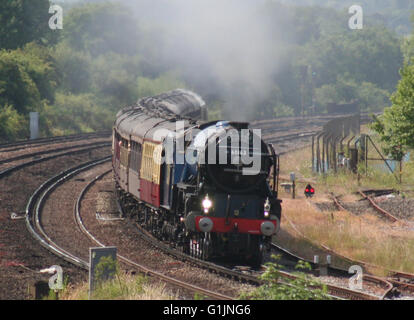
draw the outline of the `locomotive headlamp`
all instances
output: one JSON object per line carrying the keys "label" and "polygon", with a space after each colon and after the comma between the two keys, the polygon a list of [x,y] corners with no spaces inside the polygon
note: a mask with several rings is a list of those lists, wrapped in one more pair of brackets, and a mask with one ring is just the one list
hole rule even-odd
{"label": "locomotive headlamp", "polygon": [[212,206],[212,202],[208,197],[208,195],[206,195],[206,196],[202,202],[203,210],[204,208],[204,213],[208,213],[209,210]]}
{"label": "locomotive headlamp", "polygon": [[267,198],[264,205],[264,217],[267,218],[269,217],[269,214],[271,207],[270,203],[269,198]]}

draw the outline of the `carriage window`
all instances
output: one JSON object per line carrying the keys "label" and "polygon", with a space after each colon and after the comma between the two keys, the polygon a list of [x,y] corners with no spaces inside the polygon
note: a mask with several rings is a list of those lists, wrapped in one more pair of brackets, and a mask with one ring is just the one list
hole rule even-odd
{"label": "carriage window", "polygon": [[122,143],[120,147],[120,156],[121,164],[124,166],[128,166],[128,140],[121,138],[121,143]]}
{"label": "carriage window", "polygon": [[139,172],[141,164],[141,145],[138,143],[134,141],[131,141],[131,149],[130,168],[133,170],[137,172]]}

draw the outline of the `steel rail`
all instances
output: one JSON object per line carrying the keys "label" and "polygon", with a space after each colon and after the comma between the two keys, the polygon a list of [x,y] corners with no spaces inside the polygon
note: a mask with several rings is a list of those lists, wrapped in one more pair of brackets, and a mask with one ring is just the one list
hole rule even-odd
{"label": "steel rail", "polygon": [[[393,270],[389,270],[383,267],[369,263],[357,260],[352,260],[348,257],[342,256],[342,257],[359,264],[364,266],[368,266],[387,271],[389,275],[385,279],[392,284],[400,288],[408,291],[414,294],[414,274],[407,273]],[[333,195],[333,200],[335,204],[339,209],[349,213],[349,211],[341,205],[339,199]]]}
{"label": "steel rail", "polygon": [[[344,292],[350,296],[353,294],[362,298],[371,300],[374,299],[384,299],[389,293],[394,288],[390,280],[381,278],[370,275],[363,275],[364,279],[371,282],[376,283],[382,283],[386,288],[383,295],[379,298],[375,296],[344,288],[339,287],[335,288],[334,285],[331,289],[333,293],[338,289],[340,290],[335,292],[340,293],[341,289],[343,294]],[[273,243],[271,244],[286,255],[291,257],[295,259],[306,261],[313,264],[313,262],[294,254],[288,250]],[[312,243],[322,246],[325,250],[342,258],[351,262],[352,260],[335,252],[327,246],[315,243],[310,239],[306,237],[295,227],[293,228],[303,237]],[[294,134],[278,137],[276,138],[277,142],[286,141],[282,138],[287,137],[289,141],[291,139],[300,138],[312,135],[314,132],[310,131],[310,132],[303,135],[298,134]],[[298,150],[298,148],[280,153],[281,154],[286,154],[293,151]],[[346,270],[336,269],[336,271],[343,272]],[[288,219],[290,224],[293,225],[293,223]],[[330,268],[334,270],[331,266]]]}
{"label": "steel rail", "polygon": [[[84,268],[87,267],[88,263],[72,255],[58,246],[49,239],[42,229],[39,218],[43,199],[58,185],[72,176],[81,171],[86,170],[89,166],[93,166],[97,165],[96,161],[91,161],[88,166],[83,167],[84,164],[68,170],[49,180],[40,186],[32,196],[27,204],[26,213],[26,223],[30,232],[41,245],[64,259]],[[4,170],[0,173],[0,177],[20,168],[33,164],[69,154],[77,153],[82,151],[70,152],[32,161]],[[300,138],[306,137],[306,134],[296,134],[294,135],[276,138],[279,141]],[[42,235],[39,235],[32,224],[30,217],[33,217],[33,208],[36,208],[35,213],[35,223],[37,228],[41,230]],[[250,281],[256,281],[259,279],[252,280],[256,277],[251,276],[246,278]],[[230,270],[226,270],[226,274],[229,271],[235,276],[235,271]],[[104,162],[109,161],[108,157],[100,160]],[[221,295],[221,298],[228,299],[231,297]],[[138,267],[134,262],[129,260],[129,264],[134,264]],[[96,180],[95,178],[88,186],[93,184]],[[37,199],[41,194],[43,193],[41,200]],[[122,256],[122,260],[128,261],[128,259]],[[151,273],[150,269],[146,271],[143,272]],[[292,277],[291,273],[285,276]],[[246,275],[240,273],[245,279]],[[3,144],[0,148],[5,148]],[[217,272],[217,266],[214,266]],[[205,292],[209,297],[211,295]],[[71,172],[74,168],[76,171]],[[225,268],[224,268],[220,271],[223,272]],[[86,188],[82,191],[86,192]],[[335,290],[334,285],[332,290]],[[37,204],[35,207],[35,201]],[[177,280],[170,278],[171,279],[177,281]],[[314,133],[308,135],[310,136]],[[110,145],[109,143],[105,145]],[[197,260],[199,259],[191,258]],[[203,289],[199,288],[197,290]]]}
{"label": "steel rail", "polygon": [[[192,257],[168,246],[162,243],[151,234],[140,226],[136,224],[134,225],[139,229],[141,237],[152,245],[177,258],[189,262],[213,272],[235,279],[257,285],[263,284],[264,282],[256,276],[246,274],[226,268],[226,267]],[[329,284],[325,284],[331,296],[335,298],[349,298],[355,300],[379,300],[379,297],[365,293]],[[282,277],[296,280],[297,276],[289,272],[278,270],[278,271]],[[123,208],[119,205],[121,215],[124,216]],[[297,258],[305,261],[305,259],[295,256]],[[287,249],[281,249],[286,251],[288,253]]]}
{"label": "steel rail", "polygon": [[28,166],[34,165],[42,162],[54,159],[65,156],[77,154],[97,149],[104,147],[108,147],[112,144],[108,142],[106,143],[96,143],[95,147],[82,148],[78,150],[61,153],[54,155],[33,160],[14,166],[5,169],[1,171],[0,172],[0,178],[2,178],[11,173],[15,171],[19,170]]}
{"label": "steel rail", "polygon": [[[258,284],[262,284],[263,282],[255,276],[248,275],[217,265],[216,264],[198,259],[171,248],[160,242],[144,229],[135,224],[140,231],[140,236],[153,245],[167,253],[184,260],[190,262],[214,272],[230,277],[239,279],[248,282]],[[336,293],[340,297],[349,297],[349,298],[369,300],[378,299],[378,297],[361,292],[355,291],[349,289],[330,285],[327,286],[331,293]],[[303,138],[308,136],[312,136],[315,132],[310,132],[308,133],[297,133],[276,138],[275,141],[283,141]],[[280,271],[281,275],[288,278],[295,278],[296,276],[288,272]],[[124,215],[122,211],[122,207],[118,205],[122,215]]]}
{"label": "steel rail", "polygon": [[[321,121],[326,122],[331,120],[351,116],[356,114],[354,113],[345,113],[343,114],[322,114],[306,117],[284,117],[262,120],[257,120],[252,122],[252,125],[256,127],[257,125],[266,124],[272,125],[279,122],[287,122],[296,121],[301,122],[308,121],[306,122],[313,121]],[[361,112],[360,115],[362,121],[367,121],[372,120],[371,113],[367,112]],[[375,113],[376,117],[382,113]]]}
{"label": "steel rail", "polygon": [[[187,283],[173,278],[156,271],[148,268],[143,265],[133,261],[124,256],[117,254],[118,258],[125,263],[129,265],[138,269],[145,274],[148,274],[169,283],[192,291],[197,292],[209,297],[220,300],[232,300],[233,298],[213,291],[202,288],[198,286]],[[89,237],[93,241],[98,245],[105,248],[105,244],[101,242],[89,232],[83,223],[80,212],[81,203],[87,191],[99,180],[104,176],[113,170],[110,170],[103,173],[96,177],[89,183],[84,188],[80,194],[78,198],[74,209],[74,213],[75,219],[81,231]]]}
{"label": "steel rail", "polygon": [[269,143],[283,142],[292,140],[308,138],[314,135],[314,134],[319,131],[309,131],[311,132],[303,133],[298,133],[281,136],[271,137],[262,137],[264,141],[268,142]]}
{"label": "steel rail", "polygon": [[[255,284],[259,284],[262,282],[255,276],[241,273],[219,265],[215,264],[211,262],[199,259],[186,254],[175,249],[171,248],[167,245],[161,242],[150,233],[139,225],[135,223],[135,227],[140,231],[139,234],[140,237],[155,247],[159,249],[164,251],[164,252],[182,260],[193,264],[199,267],[202,267],[207,270],[212,271],[215,273],[226,276],[230,278],[237,278],[245,282]],[[118,209],[120,212],[121,216],[125,216],[125,214],[122,207],[119,203],[119,199],[117,199],[118,203]]]}
{"label": "steel rail", "polygon": [[[369,275],[364,275],[364,279],[376,283],[381,283],[386,286],[386,290],[380,299],[384,299],[387,294],[392,290],[393,286],[389,280]],[[308,261],[313,266],[313,262],[298,256],[298,255],[294,254],[288,250],[273,243],[271,245],[281,251],[286,255],[298,260]],[[315,132],[310,131],[305,134],[301,136],[297,134],[293,134],[279,137],[274,137],[277,142],[283,142],[285,137],[289,139],[287,140],[294,139],[296,135],[297,138],[307,137]],[[351,262],[352,260],[348,258],[337,253],[331,249],[326,246],[322,245],[324,249],[331,253],[346,259]],[[367,299],[377,299],[379,298],[371,295],[367,295]],[[342,210],[345,210],[340,204],[339,202],[334,203]],[[297,228],[293,228],[301,235],[306,238]],[[336,269],[336,271],[344,272],[346,270]],[[349,293],[350,294],[356,293],[359,294],[359,292],[352,292],[352,289]],[[293,151],[290,150],[282,153],[285,154]],[[362,120],[367,122],[367,116]],[[266,128],[266,131],[270,131],[270,128]],[[347,291],[349,289],[344,288],[343,291]],[[306,239],[312,243],[314,242],[309,239]],[[267,137],[267,140],[270,141],[269,137]],[[256,124],[258,128],[261,126]],[[334,270],[336,268],[329,267]],[[332,290],[336,290],[333,287]],[[362,295],[366,295],[363,292]]]}
{"label": "steel rail", "polygon": [[[285,218],[291,226],[299,235],[310,243],[317,246],[321,247],[328,252],[341,258],[353,264],[358,264],[363,266],[375,266],[361,261],[352,259],[341,254],[332,249],[324,244],[315,242],[311,239],[302,233],[296,226],[289,218],[285,216]],[[393,288],[392,282],[388,278],[384,278],[371,275],[364,274],[363,277],[366,280],[372,282],[378,282],[376,283],[382,282],[386,288],[385,291],[379,300],[383,300],[390,293]]]}
{"label": "steel rail", "polygon": [[23,147],[9,150],[2,150],[4,149],[11,148],[28,145],[28,146],[39,145],[45,145],[63,141],[70,141],[81,140],[86,138],[110,136],[112,131],[101,131],[103,132],[98,132],[79,134],[60,136],[27,140],[20,141],[0,144],[0,152],[8,152],[23,149]]}
{"label": "steel rail", "polygon": [[[58,246],[47,236],[42,227],[40,221],[40,215],[42,204],[44,200],[50,192],[69,178],[76,174],[102,162],[99,162],[94,161],[85,166],[83,165],[77,166],[75,170],[66,171],[44,183],[34,194],[38,196],[42,192],[43,192],[42,196],[37,201],[34,220],[37,228],[42,235],[39,235],[34,229],[29,220],[30,214],[30,209],[33,205],[31,203],[37,196],[32,196],[27,207],[27,224],[32,234],[39,240],[41,244],[62,258],[84,268],[87,267],[87,262],[80,259]],[[104,246],[87,231],[80,219],[79,209],[81,200],[87,189],[97,181],[95,178],[82,192],[80,197],[78,199],[76,208],[76,212],[78,223],[82,230],[88,234],[90,238],[101,246]],[[146,273],[152,274],[158,277],[166,277],[165,280],[176,282],[177,280],[163,275],[148,269],[124,257],[120,256],[123,261],[136,266]],[[213,297],[211,292],[207,292],[200,288],[195,288],[200,292],[212,297],[224,299],[229,299],[230,297],[221,295]],[[288,139],[303,138],[304,134],[296,134],[289,137],[279,137],[284,140]],[[284,274],[288,277],[292,277],[292,274]],[[241,276],[232,271],[233,277],[234,275]],[[109,158],[105,158],[104,162],[109,161]],[[107,172],[98,177],[101,177],[109,172]],[[338,289],[343,292],[342,288],[334,288]],[[217,265],[213,268],[217,270]],[[247,275],[242,274],[244,278]],[[223,268],[220,272],[224,272]],[[251,276],[249,281],[252,281]],[[230,270],[226,270],[227,273]]]}
{"label": "steel rail", "polygon": [[[104,158],[83,163],[73,168],[63,171],[57,175],[46,181],[40,186],[36,190],[32,195],[29,200],[26,207],[26,225],[30,233],[44,248],[67,261],[84,269],[88,268],[88,262],[77,257],[55,244],[46,234],[41,226],[39,217],[43,201],[45,200],[51,191],[70,177],[91,167],[110,160],[110,156]],[[40,233],[36,229],[40,229]]]}
{"label": "steel rail", "polygon": [[374,207],[376,211],[380,213],[387,218],[393,222],[399,222],[406,225],[407,224],[403,221],[399,219],[387,211],[379,207],[372,198],[364,193],[363,191],[359,190],[359,194],[361,194],[363,198],[368,200],[373,207]]}
{"label": "steel rail", "polygon": [[[44,202],[48,197],[52,191],[72,177],[80,173],[98,165],[112,160],[110,156],[100,159],[81,164],[73,168],[64,171],[45,182],[37,189],[28,202],[26,212],[26,224],[31,234],[41,245],[54,254],[65,260],[82,268],[87,270],[89,267],[89,263],[81,258],[60,247],[46,234],[41,223],[41,212]],[[217,293],[189,284],[180,281],[151,270],[128,259],[122,256],[118,255],[122,261],[139,269],[146,274],[150,274],[175,285],[201,293],[213,298],[223,300],[228,300],[232,298],[218,293]],[[109,172],[108,171],[96,178],[83,189],[81,195],[78,199],[76,208],[79,208],[81,200],[87,189],[100,178]],[[105,246],[96,239],[90,238],[101,246]],[[82,231],[88,231],[84,228],[81,228]]]}
{"label": "steel rail", "polygon": [[[49,251],[67,261],[84,269],[88,269],[88,262],[79,258],[57,245],[45,232],[40,222],[41,209],[44,201],[53,189],[75,174],[85,170],[89,167],[99,164],[101,160],[88,162],[86,167],[82,164],[71,169],[64,171],[45,182],[32,194],[26,207],[26,224],[29,231],[34,238],[45,248]],[[32,165],[66,155],[80,153],[87,150],[91,150],[105,146],[109,146],[111,143],[104,143],[94,148],[83,149],[73,152],[69,152],[39,159],[24,163],[4,170],[0,172],[0,178],[12,172],[23,168],[27,166]],[[197,291],[212,297],[219,299],[232,299],[231,297],[207,291],[202,288],[193,288]],[[234,277],[241,276],[237,272],[221,267],[220,272],[230,273]],[[248,275],[243,275],[245,281],[258,282],[258,278]],[[162,274],[158,275],[143,267],[142,270],[146,273],[151,273],[159,277],[166,277]],[[124,257],[121,258],[127,263],[138,266],[135,262],[131,261]],[[164,279],[178,284],[177,280],[168,277]],[[220,269],[218,266],[213,266],[216,272]],[[109,162],[109,158],[104,160]],[[25,144],[23,142],[16,144]],[[40,232],[36,231],[37,228]]]}
{"label": "steel rail", "polygon": [[25,159],[30,158],[41,156],[47,154],[54,153],[67,150],[70,150],[82,147],[86,147],[95,146],[95,145],[105,143],[102,141],[100,142],[96,142],[84,144],[80,144],[69,146],[58,148],[56,148],[52,150],[47,150],[30,153],[28,153],[21,155],[4,159],[0,159],[0,165],[6,163],[12,162]]}
{"label": "steel rail", "polygon": [[[369,275],[363,275],[363,279],[370,282],[377,284],[381,284],[386,287],[385,293],[379,298],[379,297],[369,294],[349,289],[341,287],[335,286],[329,287],[330,285],[327,287],[332,290],[332,293],[336,292],[337,293],[342,290],[342,296],[345,295],[351,298],[355,296],[365,300],[383,300],[385,297],[393,287],[388,281],[381,278]],[[271,242],[271,246],[282,252],[286,255],[298,260],[301,260],[307,262],[314,268],[318,265],[314,263],[314,262],[310,260],[293,253],[277,244]],[[338,268],[336,267],[328,266],[328,269],[339,273],[348,274],[348,270]],[[340,255],[332,251],[331,253],[344,258]]]}

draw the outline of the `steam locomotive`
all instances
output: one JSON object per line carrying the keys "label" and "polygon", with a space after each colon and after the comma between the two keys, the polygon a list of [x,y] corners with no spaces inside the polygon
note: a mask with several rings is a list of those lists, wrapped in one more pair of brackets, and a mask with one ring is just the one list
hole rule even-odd
{"label": "steam locomotive", "polygon": [[221,257],[229,257],[255,265],[261,264],[264,252],[272,237],[279,230],[281,215],[281,201],[277,197],[279,159],[272,146],[265,143],[255,131],[248,128],[248,123],[225,121],[206,121],[206,105],[200,96],[187,90],[177,89],[160,95],[139,99],[137,104],[118,111],[113,129],[112,164],[116,185],[122,195],[134,199],[130,214],[143,226],[159,238],[170,243],[197,258],[209,260]]}

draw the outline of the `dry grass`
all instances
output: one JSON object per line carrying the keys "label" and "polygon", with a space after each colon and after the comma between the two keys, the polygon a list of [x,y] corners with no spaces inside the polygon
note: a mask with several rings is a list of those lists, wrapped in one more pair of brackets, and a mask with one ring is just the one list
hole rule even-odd
{"label": "dry grass", "polygon": [[[307,258],[312,260],[313,254],[320,254],[324,251],[316,245],[312,246],[308,241],[303,239],[298,234],[302,233],[316,244],[323,244],[344,256],[376,265],[386,269],[405,271],[414,273],[414,233],[394,223],[385,222],[376,217],[367,213],[358,217],[347,212],[321,212],[304,200],[304,188],[307,183],[311,183],[316,190],[315,197],[310,201],[330,201],[329,194],[344,195],[348,200],[355,197],[351,194],[360,189],[371,188],[393,188],[399,190],[407,190],[412,189],[412,181],[414,181],[414,160],[404,164],[403,173],[403,184],[399,185],[392,174],[374,168],[371,160],[366,174],[361,174],[358,182],[357,175],[346,172],[338,172],[337,174],[319,175],[312,173],[311,166],[311,145],[302,149],[282,156],[281,161],[281,178],[289,179],[289,172],[295,172],[297,177],[296,190],[296,200],[291,200],[291,194],[279,188],[279,197],[283,198],[282,229],[277,241]],[[377,274],[384,274],[384,269],[371,269]],[[290,219],[299,230],[295,230],[288,222],[286,218]],[[371,147],[369,157],[379,157],[375,154]],[[365,173],[365,166],[361,165],[360,172]],[[363,128],[363,132],[371,133],[367,128]],[[380,147],[378,141],[373,137],[376,144]]]}
{"label": "dry grass", "polygon": [[[165,284],[161,283],[150,283],[147,278],[140,276],[121,274],[114,279],[103,284],[100,288],[96,290],[91,298],[95,300],[174,300],[179,298],[172,294],[165,288]],[[81,285],[66,288],[60,296],[60,299],[67,300],[88,300],[88,283],[82,283]]]}
{"label": "dry grass", "polygon": [[[325,245],[337,252],[345,256],[355,260],[359,260],[379,266],[389,270],[397,270],[414,273],[414,233],[406,230],[396,224],[391,226],[389,222],[384,222],[374,216],[366,214],[361,218],[346,212],[334,211],[336,212],[321,212],[311,206],[309,202],[302,200],[296,200],[284,199],[283,214],[285,218],[282,226],[285,231],[293,234],[296,232],[288,222],[287,220],[291,220],[298,230],[298,231],[314,242]],[[301,241],[296,244],[296,250],[307,251],[306,242]],[[371,270],[380,275],[384,270]]]}

